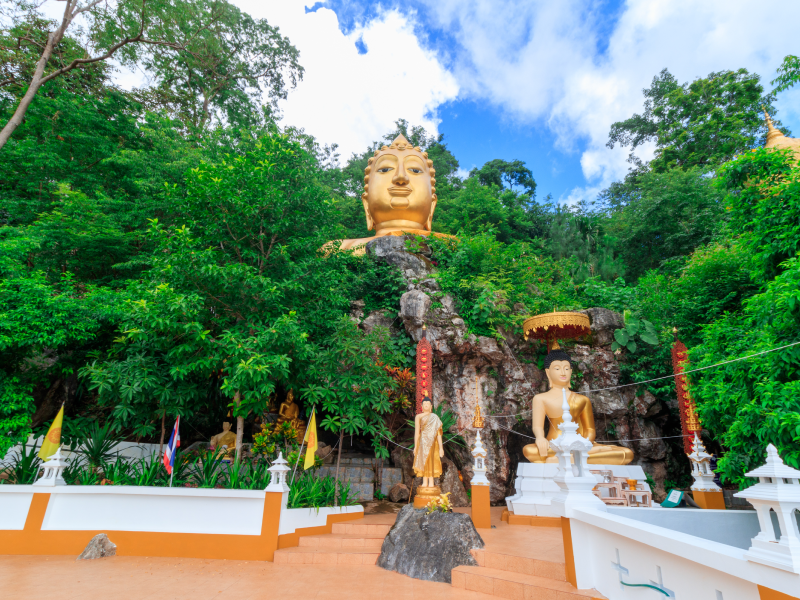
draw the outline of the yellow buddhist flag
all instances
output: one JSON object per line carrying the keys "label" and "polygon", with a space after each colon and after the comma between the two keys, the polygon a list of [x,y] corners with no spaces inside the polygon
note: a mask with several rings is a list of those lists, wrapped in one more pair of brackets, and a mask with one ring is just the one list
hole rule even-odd
{"label": "yellow buddhist flag", "polygon": [[43,460],[50,458],[57,451],[61,444],[61,436],[64,408],[63,403],[62,406],[44,438],[38,457]]}
{"label": "yellow buddhist flag", "polygon": [[312,409],[312,414],[306,432],[307,444],[307,448],[304,465],[304,470],[314,466],[315,460],[315,454],[318,448],[318,443],[315,417],[315,413]]}

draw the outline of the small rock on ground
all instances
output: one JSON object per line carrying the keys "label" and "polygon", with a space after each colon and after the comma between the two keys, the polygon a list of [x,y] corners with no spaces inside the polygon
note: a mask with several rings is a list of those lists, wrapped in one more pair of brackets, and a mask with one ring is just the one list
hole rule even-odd
{"label": "small rock on ground", "polygon": [[82,553],[78,556],[77,560],[87,560],[108,557],[116,556],[116,545],[111,542],[105,533],[94,536]]}
{"label": "small rock on ground", "polygon": [[397,483],[390,489],[388,497],[393,502],[403,502],[408,500],[409,496],[409,490],[407,486],[402,483]]}

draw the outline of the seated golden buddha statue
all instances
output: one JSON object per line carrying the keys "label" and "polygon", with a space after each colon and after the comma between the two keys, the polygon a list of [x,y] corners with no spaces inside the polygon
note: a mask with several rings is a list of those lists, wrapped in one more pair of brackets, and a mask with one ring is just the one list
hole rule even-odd
{"label": "seated golden buddha statue", "polygon": [[224,458],[227,460],[232,460],[235,458],[236,438],[237,438],[236,433],[230,431],[231,427],[231,422],[223,422],[223,432],[219,433],[211,438],[210,442],[212,450],[222,450],[223,446],[227,447]]}
{"label": "seated golden buddha statue", "polygon": [[[432,220],[437,201],[435,190],[435,170],[426,153],[415,147],[401,134],[388,146],[384,146],[371,157],[365,170],[364,189],[362,200],[368,229],[377,232],[374,237],[341,240],[341,250],[355,250],[358,255],[364,252],[366,243],[383,236],[397,236],[407,234],[427,236],[431,234]],[[448,238],[445,234],[432,234]]]}
{"label": "seated golden buddha statue", "polygon": [[295,403],[293,390],[289,390],[285,401],[280,406],[277,421],[278,425],[288,421],[297,431],[297,437],[298,443],[301,443],[305,434],[306,422],[300,418],[300,407]]}
{"label": "seated golden buddha statue", "polygon": [[[532,410],[532,428],[536,439],[535,443],[524,446],[523,454],[530,462],[539,463],[546,462],[553,463],[559,462],[549,442],[559,436],[561,432],[558,427],[562,422],[562,390],[566,388],[572,421],[579,425],[577,433],[591,442],[593,446],[588,455],[588,464],[626,465],[630,463],[634,457],[632,450],[621,446],[595,443],[596,431],[591,401],[585,396],[571,392],[570,387],[572,364],[569,354],[560,349],[553,349],[547,355],[544,362],[545,372],[551,387],[548,391],[534,396]],[[545,436],[544,429],[546,418],[550,423],[549,433]]]}

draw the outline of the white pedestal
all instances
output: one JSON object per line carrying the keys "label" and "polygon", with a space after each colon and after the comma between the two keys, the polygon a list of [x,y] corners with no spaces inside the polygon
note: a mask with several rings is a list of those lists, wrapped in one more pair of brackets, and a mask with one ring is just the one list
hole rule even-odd
{"label": "white pedestal", "polygon": [[[515,483],[515,495],[506,498],[508,510],[515,515],[553,517],[560,516],[551,509],[551,499],[558,494],[560,489],[553,479],[558,469],[558,463],[522,463],[518,465]],[[637,480],[642,485],[646,484],[645,472],[639,465],[609,465],[589,464],[590,470],[611,470],[615,477],[623,477]],[[596,474],[599,483],[601,478]]]}

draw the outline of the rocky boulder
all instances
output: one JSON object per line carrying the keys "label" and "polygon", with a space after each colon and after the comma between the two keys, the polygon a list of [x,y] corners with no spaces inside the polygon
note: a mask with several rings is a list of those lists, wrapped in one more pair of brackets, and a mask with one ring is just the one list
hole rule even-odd
{"label": "rocky boulder", "polygon": [[361,328],[367,332],[371,332],[378,326],[392,330],[395,319],[391,312],[385,308],[380,310],[372,311],[360,324]]}
{"label": "rocky boulder", "polygon": [[116,555],[116,545],[111,542],[106,534],[102,533],[93,537],[82,553],[77,558],[77,560],[89,560],[107,557],[111,557]]}
{"label": "rocky boulder", "polygon": [[421,580],[451,583],[451,569],[464,565],[479,566],[469,550],[484,548],[484,542],[476,530],[469,514],[435,512],[427,515],[425,509],[415,509],[409,504],[401,510],[394,525],[384,540],[377,565],[382,568],[403,574]]}
{"label": "rocky boulder", "polygon": [[412,253],[407,251],[405,242],[414,236],[384,236],[371,241],[366,244],[366,253],[381,259],[387,263],[398,267],[407,279],[419,278],[427,275],[431,262],[421,253]]}
{"label": "rocky boulder", "polygon": [[409,488],[402,483],[397,483],[391,488],[389,492],[388,497],[391,502],[397,503],[404,502],[408,501],[409,497]]}
{"label": "rocky boulder", "polygon": [[439,486],[443,494],[450,493],[449,499],[453,507],[465,507],[470,506],[470,502],[463,484],[459,477],[459,471],[454,462],[446,457],[442,458],[442,475],[439,479]]}
{"label": "rocky boulder", "polygon": [[580,311],[578,311],[589,316],[592,341],[594,346],[607,346],[612,344],[614,331],[624,326],[624,319],[622,314],[603,308],[595,307]]}

